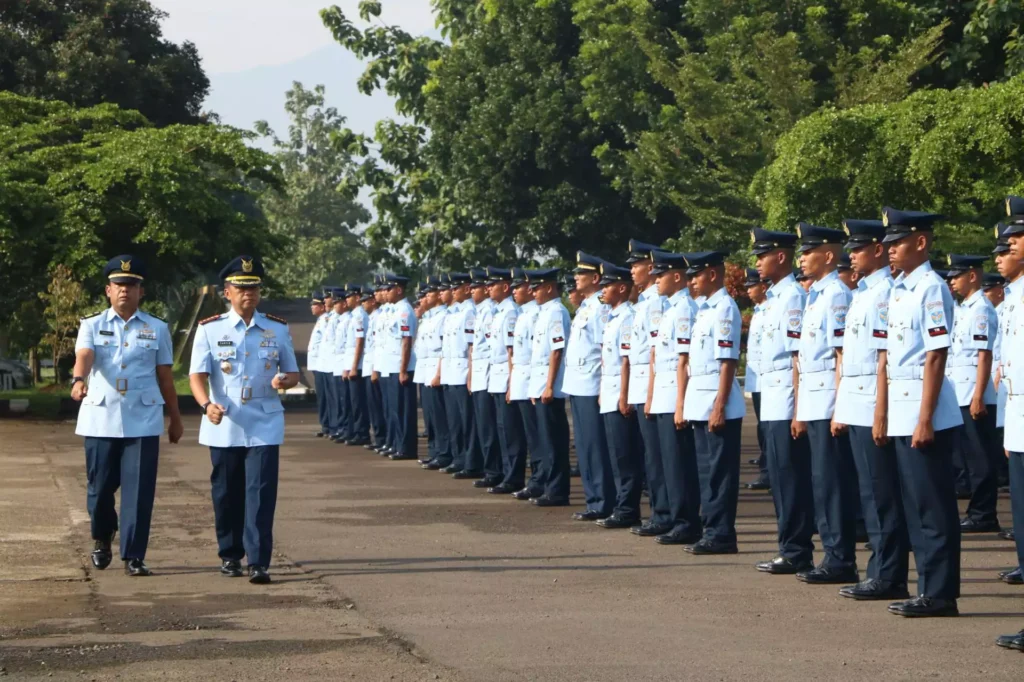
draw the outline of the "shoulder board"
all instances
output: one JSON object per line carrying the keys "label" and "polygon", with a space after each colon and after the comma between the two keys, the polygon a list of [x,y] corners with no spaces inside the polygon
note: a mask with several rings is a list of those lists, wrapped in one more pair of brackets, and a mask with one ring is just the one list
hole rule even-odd
{"label": "shoulder board", "polygon": [[264,316],[269,319],[276,322],[287,325],[288,324],[287,320],[277,316],[269,314],[264,313]]}
{"label": "shoulder board", "polygon": [[166,323],[165,319],[152,313],[146,312],[145,314],[155,319]]}
{"label": "shoulder board", "polygon": [[205,319],[200,321],[198,324],[203,325],[207,324],[220,319],[223,317],[223,314],[218,314]]}
{"label": "shoulder board", "polygon": [[97,316],[101,314],[103,311],[99,311],[85,316],[79,319],[84,320],[89,319]]}

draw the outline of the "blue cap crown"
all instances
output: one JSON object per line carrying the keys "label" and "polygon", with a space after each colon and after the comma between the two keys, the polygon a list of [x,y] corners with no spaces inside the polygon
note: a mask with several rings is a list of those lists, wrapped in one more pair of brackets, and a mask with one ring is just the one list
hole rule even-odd
{"label": "blue cap crown", "polygon": [[141,259],[129,254],[122,254],[108,261],[103,271],[103,275],[108,281],[116,283],[141,283],[145,278],[147,271],[145,264]]}
{"label": "blue cap crown", "polygon": [[797,235],[787,232],[771,231],[758,227],[754,227],[751,231],[752,252],[756,255],[761,255],[776,249],[794,249]]}
{"label": "blue cap crown", "polygon": [[220,272],[220,277],[224,282],[240,288],[260,287],[265,271],[260,258],[246,255],[241,255],[229,262]]}

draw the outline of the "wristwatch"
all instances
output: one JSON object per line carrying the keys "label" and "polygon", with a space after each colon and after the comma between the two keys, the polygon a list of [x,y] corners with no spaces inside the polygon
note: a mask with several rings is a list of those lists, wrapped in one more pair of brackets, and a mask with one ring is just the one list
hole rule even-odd
{"label": "wristwatch", "polygon": [[73,387],[76,383],[85,381],[84,377],[78,376],[74,376],[71,381],[70,386]]}
{"label": "wristwatch", "polygon": [[212,403],[212,401],[207,401],[207,402],[200,406],[203,411],[204,415],[208,412],[208,408]]}

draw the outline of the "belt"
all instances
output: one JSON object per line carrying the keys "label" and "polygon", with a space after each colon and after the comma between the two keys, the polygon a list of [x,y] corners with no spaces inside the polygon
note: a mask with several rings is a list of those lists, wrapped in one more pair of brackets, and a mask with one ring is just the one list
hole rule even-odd
{"label": "belt", "polygon": [[720,363],[710,363],[708,364],[699,364],[695,365],[693,364],[689,365],[689,376],[693,377],[696,376],[700,376],[716,374],[720,374]]}
{"label": "belt", "polygon": [[269,397],[278,395],[278,390],[273,388],[268,384],[261,386],[249,386],[225,388],[225,393],[228,397],[241,399],[244,402],[252,399]]}
{"label": "belt", "polygon": [[800,362],[800,371],[807,374],[832,370],[834,370],[836,366],[836,362],[835,358],[829,358],[831,359],[806,362]]}
{"label": "belt", "polygon": [[791,370],[793,366],[792,357],[780,360],[768,361],[759,363],[760,365],[762,375],[767,375],[778,371]]}
{"label": "belt", "polygon": [[948,359],[946,365],[947,368],[962,367],[977,367],[978,363],[978,358],[976,356],[971,358],[956,358]]}
{"label": "belt", "polygon": [[924,366],[896,367],[889,366],[887,369],[888,378],[892,380],[918,380],[923,379],[924,370]]}
{"label": "belt", "polygon": [[844,363],[841,366],[842,376],[847,377],[877,375],[877,364],[871,363]]}
{"label": "belt", "polygon": [[118,378],[114,379],[114,384],[107,383],[108,387],[123,395],[130,392],[145,390],[150,390],[159,387],[155,375],[144,377]]}

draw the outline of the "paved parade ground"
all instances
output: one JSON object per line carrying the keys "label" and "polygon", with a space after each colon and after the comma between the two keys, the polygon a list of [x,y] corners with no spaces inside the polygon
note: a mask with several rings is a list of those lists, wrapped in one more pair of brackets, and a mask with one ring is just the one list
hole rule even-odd
{"label": "paved parade ground", "polygon": [[[185,446],[163,445],[148,563],[152,578],[127,578],[116,561],[105,573],[91,569],[83,448],[70,423],[0,421],[0,675],[11,679],[256,680],[534,680],[585,681],[815,679],[1023,679],[1024,655],[995,648],[994,637],[1024,628],[1024,588],[1002,584],[995,573],[1014,564],[1012,545],[990,534],[964,540],[962,617],[911,621],[889,615],[883,603],[854,602],[838,597],[836,587],[817,587],[755,571],[754,562],[774,556],[775,532],[770,493],[741,492],[738,523],[740,553],[732,556],[698,557],[632,535],[569,519],[580,506],[579,479],[573,481],[573,508],[542,509],[473,489],[470,483],[315,438],[313,412],[288,413],[275,532],[274,584],[262,588],[219,576],[209,488],[210,453],[196,444],[198,417],[186,418]],[[754,478],[752,419],[746,424],[743,480]],[[999,504],[1006,523],[1008,499]]]}

